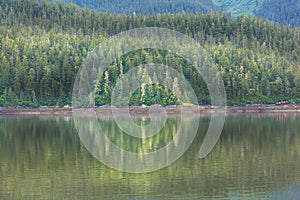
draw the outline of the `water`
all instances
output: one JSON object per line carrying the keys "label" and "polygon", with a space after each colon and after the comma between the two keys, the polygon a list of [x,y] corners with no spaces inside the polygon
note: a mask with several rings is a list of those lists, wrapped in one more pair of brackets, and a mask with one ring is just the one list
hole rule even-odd
{"label": "water", "polygon": [[[300,115],[286,114],[278,115],[240,115],[227,117],[223,131],[220,138],[215,147],[209,155],[203,159],[199,159],[199,149],[202,144],[210,119],[209,117],[201,117],[199,125],[199,129],[195,139],[191,146],[182,157],[169,166],[153,172],[137,174],[121,172],[110,168],[96,160],[86,149],[80,140],[73,121],[70,117],[61,118],[33,117],[0,117],[0,199],[133,199],[265,199],[300,199]],[[106,133],[116,145],[121,146],[129,151],[154,151],[171,141],[174,136],[172,132],[178,128],[179,119],[175,118],[166,119],[166,127],[155,139],[144,142],[122,135],[120,143],[120,131],[112,119],[108,118],[99,120],[100,127],[109,127]],[[138,123],[150,123],[142,118],[135,121]]]}

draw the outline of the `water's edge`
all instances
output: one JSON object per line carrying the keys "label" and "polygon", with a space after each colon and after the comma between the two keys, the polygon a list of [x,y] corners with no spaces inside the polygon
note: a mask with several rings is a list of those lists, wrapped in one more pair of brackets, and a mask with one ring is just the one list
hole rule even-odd
{"label": "water's edge", "polygon": [[290,104],[288,105],[264,105],[242,106],[228,106],[224,107],[212,106],[169,106],[165,107],[155,106],[142,106],[120,107],[109,107],[83,108],[77,108],[75,109],[71,107],[41,107],[37,108],[15,107],[0,107],[0,116],[7,115],[37,115],[66,116],[70,116],[76,113],[87,114],[93,112],[99,114],[112,115],[112,112],[117,113],[127,113],[129,108],[130,114],[146,114],[150,111],[156,113],[166,112],[169,114],[179,114],[183,112],[189,114],[201,114],[228,113],[300,113],[300,104]]}

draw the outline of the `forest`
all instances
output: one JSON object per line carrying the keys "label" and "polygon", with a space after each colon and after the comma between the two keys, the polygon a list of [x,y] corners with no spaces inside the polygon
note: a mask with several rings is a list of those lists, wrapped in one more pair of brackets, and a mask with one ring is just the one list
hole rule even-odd
{"label": "forest", "polygon": [[[228,104],[241,105],[263,103],[274,103],[278,101],[286,100],[292,103],[300,103],[300,66],[299,62],[300,54],[300,29],[269,21],[265,21],[261,18],[248,16],[230,17],[226,14],[219,12],[204,14],[169,14],[143,15],[110,14],[79,8],[72,4],[67,5],[61,2],[53,3],[46,1],[41,2],[34,0],[23,1],[15,0],[0,0],[0,99],[0,106],[30,106],[53,105],[62,106],[67,104],[71,105],[72,91],[75,77],[88,53],[97,47],[101,42],[118,33],[135,28],[144,27],[162,27],[177,31],[187,35],[199,42],[212,57],[223,78],[226,91]],[[147,62],[153,61],[164,64],[167,58],[174,68],[182,72],[185,77],[191,84],[197,95],[199,104],[210,104],[210,99],[206,86],[200,74],[194,73],[193,67],[179,57],[163,51],[144,49],[131,54],[120,57],[103,73],[96,96],[96,105],[109,105],[111,92],[118,77],[135,66],[143,58],[148,57]],[[166,105],[179,103],[174,96],[174,89],[178,83],[174,80],[169,80],[175,83],[173,88],[167,89],[160,85],[152,85],[148,78],[144,85],[132,97],[130,101],[131,105],[152,104],[159,104]]]}
{"label": "forest", "polygon": [[[83,8],[86,7],[90,9],[113,14],[125,14],[129,15],[134,12],[139,15],[140,14],[150,14],[154,15],[160,13],[160,14],[165,13],[180,13],[184,12],[193,14],[198,13],[207,13],[210,11],[215,11],[220,9],[210,0],[168,0],[164,1],[158,0],[121,0],[123,1],[117,0],[63,0],[63,2],[69,3],[73,3],[78,6]],[[52,0],[54,2],[58,0]]]}
{"label": "forest", "polygon": [[283,23],[291,25],[293,27],[299,27],[300,25],[300,0],[287,0],[283,1],[279,0],[276,0],[272,1],[264,1],[260,10],[255,11],[255,15],[270,20],[278,22],[283,22]]}
{"label": "forest", "polygon": [[[62,0],[67,3],[73,3],[83,8],[85,7],[99,11],[114,14],[118,13],[131,15],[134,11],[137,14],[153,14],[151,15],[166,13],[180,13],[184,12],[188,14],[206,13],[210,12],[221,11],[226,12],[235,16],[246,15],[261,17],[279,23],[288,24],[293,27],[300,27],[300,0],[234,0],[236,1],[228,0],[152,0],[77,0]],[[54,2],[58,0],[50,0]]]}

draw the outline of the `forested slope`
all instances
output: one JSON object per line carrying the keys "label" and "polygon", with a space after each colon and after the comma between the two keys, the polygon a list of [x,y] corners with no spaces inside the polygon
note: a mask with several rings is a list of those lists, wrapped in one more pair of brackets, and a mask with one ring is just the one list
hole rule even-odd
{"label": "forested slope", "polygon": [[234,0],[236,1],[228,0],[214,0],[212,1],[222,9],[236,16],[242,15],[247,15],[254,16],[256,10],[260,10],[260,9],[262,5],[265,0]]}
{"label": "forested slope", "polygon": [[286,24],[289,24],[294,27],[299,27],[300,25],[300,0],[265,0],[262,5],[262,7],[258,10],[256,10],[254,14],[257,16],[262,17],[269,20],[279,22]]}
{"label": "forested slope", "polygon": [[234,1],[230,0],[214,0],[212,1],[222,9],[236,16],[242,15],[247,15],[261,17],[268,20],[277,22],[279,23],[288,24],[293,27],[300,27],[300,0],[238,0]]}
{"label": "forested slope", "polygon": [[[216,13],[191,15],[184,14],[163,14],[150,16],[124,15],[116,15],[99,13],[85,9],[82,10],[73,5],[66,5],[62,3],[39,3],[33,0],[24,1],[12,0],[0,1],[0,66],[0,105],[29,105],[33,106],[44,105],[59,105],[70,104],[73,84],[76,74],[88,52],[97,47],[99,43],[108,37],[125,30],[138,27],[155,26],[169,28],[186,34],[200,42],[213,58],[222,75],[230,104],[263,103],[273,103],[280,100],[287,100],[300,103],[300,94],[299,90],[300,80],[299,58],[300,52],[300,34],[299,29],[293,29],[288,26],[278,25],[258,18],[242,17],[228,19],[225,14]],[[98,106],[109,102],[110,92],[119,74],[135,66],[137,55],[144,57],[149,57],[163,64],[168,56],[175,69],[181,69],[196,91],[200,103],[209,103],[210,99],[205,84],[199,74],[195,73],[189,65],[180,58],[162,51],[143,50],[127,59],[123,57],[118,59],[110,68],[106,81],[102,78],[99,92],[96,98]],[[168,104],[179,103],[172,97],[172,91],[167,91],[160,86],[146,87],[144,97],[138,91],[131,100],[131,104],[154,103]]]}
{"label": "forested slope", "polygon": [[269,20],[274,21],[278,23],[289,24],[293,27],[300,27],[300,0],[234,0],[236,1],[228,0],[64,0],[64,2],[71,3],[71,2],[81,7],[85,7],[103,12],[113,13],[114,14],[118,13],[122,14],[125,13],[130,15],[134,12],[139,15],[141,13],[145,15],[149,14],[176,13],[180,13],[184,12],[189,14],[202,13],[207,13],[211,11],[223,10],[235,16],[246,15],[262,17]]}
{"label": "forested slope", "polygon": [[214,11],[218,9],[216,5],[213,4],[211,0],[151,0],[64,0],[64,2],[69,3],[73,3],[81,7],[85,7],[99,11],[104,12],[115,14],[119,13],[122,14],[132,14],[134,11],[137,15],[142,14],[146,15],[148,14],[169,13],[182,13],[183,11],[187,13],[207,13],[210,11]]}

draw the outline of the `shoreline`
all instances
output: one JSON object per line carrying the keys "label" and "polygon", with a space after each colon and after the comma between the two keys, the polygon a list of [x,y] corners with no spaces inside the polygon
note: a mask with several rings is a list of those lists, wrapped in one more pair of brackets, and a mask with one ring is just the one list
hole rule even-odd
{"label": "shoreline", "polygon": [[[85,116],[95,112],[98,115],[112,115],[113,113],[117,113],[121,115],[127,113],[128,107],[111,107],[105,106],[93,108],[78,108],[74,109],[70,107],[47,107],[43,106],[38,108],[16,107],[0,107],[0,116],[14,115],[16,116],[20,115],[35,116],[71,116],[75,113]],[[148,114],[151,108],[151,112],[159,114],[165,112],[168,114],[179,114],[182,112],[188,114],[209,114],[224,113],[225,109],[221,107],[211,106],[207,105],[205,106],[199,105],[201,106],[169,106],[165,107],[157,106],[152,107],[144,106],[133,106],[129,107],[129,113],[135,115],[139,115]],[[226,106],[226,114],[243,113],[300,113],[300,104],[289,104],[287,105],[262,105],[240,106]]]}

